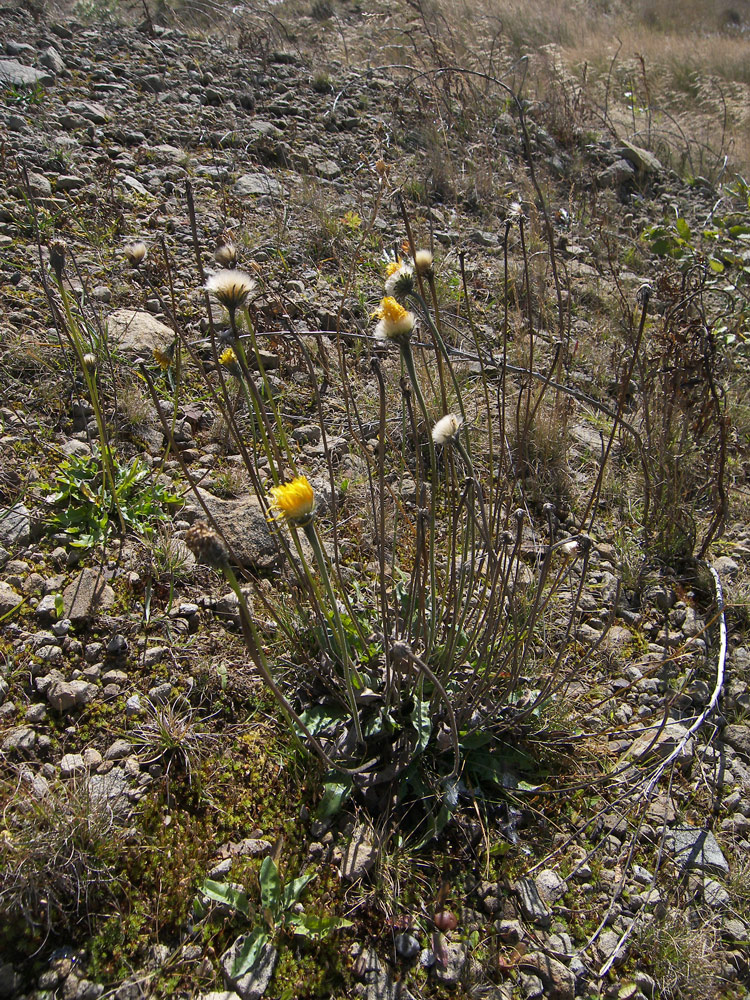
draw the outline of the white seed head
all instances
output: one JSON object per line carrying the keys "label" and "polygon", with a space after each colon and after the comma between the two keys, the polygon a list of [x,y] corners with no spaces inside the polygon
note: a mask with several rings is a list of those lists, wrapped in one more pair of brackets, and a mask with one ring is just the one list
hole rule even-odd
{"label": "white seed head", "polygon": [[241,307],[256,288],[256,282],[245,272],[235,269],[223,269],[209,276],[205,287],[224,307],[231,311]]}
{"label": "white seed head", "polygon": [[417,273],[422,276],[429,277],[433,272],[433,255],[428,249],[420,249],[415,252],[414,261],[414,266]]}
{"label": "white seed head", "polygon": [[147,255],[147,245],[142,241],[135,241],[125,246],[123,252],[131,267],[136,268],[143,262]]}
{"label": "white seed head", "polygon": [[451,443],[456,440],[464,421],[462,417],[453,413],[449,413],[436,422],[432,430],[432,436],[433,442],[437,445],[442,445]]}
{"label": "white seed head", "polygon": [[219,266],[226,269],[231,269],[235,267],[237,260],[237,251],[235,245],[230,241],[218,247],[214,254],[214,259]]}

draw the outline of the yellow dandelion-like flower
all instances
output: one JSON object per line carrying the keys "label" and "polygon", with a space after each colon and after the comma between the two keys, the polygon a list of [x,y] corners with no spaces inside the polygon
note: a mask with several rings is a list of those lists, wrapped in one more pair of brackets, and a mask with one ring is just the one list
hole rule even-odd
{"label": "yellow dandelion-like flower", "polygon": [[152,356],[162,371],[167,371],[171,366],[174,354],[174,345],[170,345],[166,350],[163,350],[158,347],[155,347],[152,352]]}
{"label": "yellow dandelion-like flower", "polygon": [[401,258],[396,259],[398,260],[389,261],[386,267],[386,277],[388,278],[399,270],[403,266],[403,262]]}
{"label": "yellow dandelion-like flower", "polygon": [[380,306],[375,315],[379,320],[374,333],[376,339],[382,341],[393,340],[397,342],[406,342],[414,329],[415,321],[414,314],[408,311],[393,297],[388,296],[382,299]]}
{"label": "yellow dandelion-like flower", "polygon": [[311,519],[315,510],[315,497],[313,489],[305,476],[298,476],[289,483],[272,487],[270,491],[270,508],[272,516],[278,520],[284,519],[292,524],[304,527]]}
{"label": "yellow dandelion-like flower", "polygon": [[241,270],[231,269],[222,269],[209,277],[205,287],[224,307],[232,313],[244,304],[256,287],[256,282],[247,274]]}
{"label": "yellow dandelion-like flower", "polygon": [[227,347],[219,357],[219,363],[229,371],[234,377],[240,377],[242,373],[237,356],[232,347]]}

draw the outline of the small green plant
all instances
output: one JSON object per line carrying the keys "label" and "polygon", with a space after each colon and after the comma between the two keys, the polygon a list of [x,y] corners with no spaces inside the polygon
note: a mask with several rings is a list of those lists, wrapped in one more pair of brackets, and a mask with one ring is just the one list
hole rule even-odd
{"label": "small green plant", "polygon": [[194,767],[216,747],[219,741],[217,736],[205,729],[205,720],[197,709],[184,697],[180,696],[170,703],[158,705],[147,699],[145,706],[145,718],[136,728],[128,733],[128,738],[137,750],[142,761],[147,765],[160,763],[168,776],[173,767],[182,770],[191,783]]}
{"label": "small green plant", "polygon": [[247,893],[235,886],[207,879],[199,891],[210,899],[238,911],[255,923],[252,930],[237,953],[231,973],[232,978],[239,977],[251,971],[262,955],[266,946],[276,938],[299,937],[318,942],[341,928],[352,926],[352,922],[344,918],[309,914],[301,908],[300,899],[307,885],[316,878],[316,874],[306,874],[285,883],[274,860],[268,856],[262,863],[259,876],[261,900],[259,914],[255,913]]}
{"label": "small green plant", "polygon": [[76,547],[87,548],[96,545],[108,534],[112,520],[116,526],[118,509],[127,528],[141,534],[149,532],[154,526],[168,517],[167,506],[181,503],[181,497],[164,485],[154,480],[150,469],[136,457],[126,465],[113,456],[111,462],[114,478],[114,493],[103,473],[98,453],[90,455],[72,456],[62,462],[56,473],[54,483],[46,488],[45,502],[53,509],[47,522],[50,530],[56,532],[62,531],[71,537],[71,544]]}
{"label": "small green plant", "polygon": [[40,83],[36,83],[31,86],[26,86],[6,85],[3,89],[2,94],[2,98],[5,102],[19,106],[28,107],[37,106],[43,102],[45,97],[45,87]]}

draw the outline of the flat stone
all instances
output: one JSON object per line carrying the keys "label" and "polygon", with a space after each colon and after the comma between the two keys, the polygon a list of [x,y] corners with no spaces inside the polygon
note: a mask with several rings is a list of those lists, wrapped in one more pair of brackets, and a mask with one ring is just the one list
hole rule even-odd
{"label": "flat stone", "polygon": [[129,782],[122,768],[116,766],[106,774],[95,773],[86,775],[85,779],[87,792],[92,805],[107,805],[118,818],[125,819],[132,813],[132,807],[127,797]]}
{"label": "flat stone", "polygon": [[12,59],[0,59],[0,84],[22,87],[40,85],[48,85],[54,83],[54,76],[48,71],[35,69]]}
{"label": "flat stone", "polygon": [[233,976],[232,971],[237,954],[243,946],[248,935],[243,935],[237,939],[229,949],[221,956],[220,963],[228,986],[235,990],[242,1000],[261,1000],[269,985],[274,972],[277,959],[277,949],[270,944],[266,944],[260,953],[259,957],[254,966],[250,971],[239,977]]}
{"label": "flat stone", "polygon": [[67,104],[67,112],[80,116],[96,125],[105,125],[109,120],[109,114],[106,108],[98,103],[85,101],[73,101]]}
{"label": "flat stone", "polygon": [[17,594],[16,591],[5,582],[0,582],[0,617],[10,613],[21,604],[24,599],[21,595]]}
{"label": "flat stone", "polygon": [[40,65],[51,72],[56,75],[63,73],[65,69],[65,65],[60,55],[54,47],[49,46],[42,54],[39,58]]}
{"label": "flat stone", "polygon": [[545,869],[538,874],[534,880],[539,893],[542,899],[548,903],[553,903],[565,893],[566,889],[566,881],[556,871],[549,869]]}
{"label": "flat stone", "polygon": [[514,887],[522,917],[542,927],[547,926],[551,923],[551,911],[542,897],[534,881],[529,878],[521,878],[516,881]]}
{"label": "flat stone", "polygon": [[660,173],[664,170],[663,166],[659,160],[652,152],[627,141],[622,141],[622,148],[617,151],[623,158],[633,165],[638,172],[646,174],[656,173]]}
{"label": "flat stone", "polygon": [[363,824],[358,824],[353,831],[351,839],[344,853],[341,865],[341,876],[346,881],[354,881],[363,877],[374,865],[378,855],[377,848],[372,844],[370,828]]}
{"label": "flat stone", "polygon": [[75,753],[69,753],[62,756],[60,763],[61,778],[69,778],[85,770],[86,766],[82,755]]}
{"label": "flat stone", "polygon": [[124,352],[142,355],[150,358],[154,349],[164,350],[173,342],[175,335],[173,330],[144,310],[123,307],[112,312],[107,319],[108,333],[111,343]]}
{"label": "flat stone", "polygon": [[238,197],[269,195],[277,197],[283,196],[283,186],[272,177],[257,172],[242,175],[235,183],[233,188],[234,194]]}
{"label": "flat stone", "polygon": [[665,846],[672,854],[677,865],[684,870],[694,869],[706,872],[713,872],[724,875],[729,874],[729,866],[712,831],[703,830],[692,827],[676,827],[666,832]]}
{"label": "flat stone", "polygon": [[[646,731],[636,738],[626,752],[625,756],[639,761],[648,760],[656,760],[663,761],[676,749],[687,735],[688,731],[686,727],[678,723],[670,723],[660,731],[656,729]],[[694,738],[688,738],[676,759],[676,763],[684,763],[692,760],[694,749]]]}
{"label": "flat stone", "polygon": [[88,568],[81,571],[63,591],[63,598],[64,616],[76,625],[86,624],[94,614],[111,608],[116,597],[112,588],[96,569]]}
{"label": "flat stone", "polygon": [[269,527],[265,513],[257,497],[251,495],[233,500],[223,500],[201,490],[200,495],[214,518],[229,548],[232,559],[243,567],[262,569],[270,569],[279,561],[280,555],[278,547]]}
{"label": "flat stone", "polygon": [[22,504],[18,503],[10,507],[0,507],[0,545],[11,550],[15,550],[28,545],[30,538],[30,510]]}
{"label": "flat stone", "polygon": [[731,747],[744,759],[750,761],[750,725],[746,724],[732,724],[726,726],[722,732],[721,737],[723,741]]}
{"label": "flat stone", "polygon": [[574,974],[561,962],[540,952],[533,952],[521,957],[519,964],[521,969],[530,970],[541,978],[545,988],[545,997],[549,1000],[574,1000],[576,993],[576,982]]}

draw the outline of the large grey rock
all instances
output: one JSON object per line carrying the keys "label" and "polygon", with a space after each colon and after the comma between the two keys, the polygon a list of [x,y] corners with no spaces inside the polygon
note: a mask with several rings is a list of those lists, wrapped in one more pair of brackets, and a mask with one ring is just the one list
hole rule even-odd
{"label": "large grey rock", "polygon": [[96,612],[107,610],[112,607],[115,597],[113,589],[96,569],[88,568],[81,571],[69,585],[64,589],[63,594],[64,615],[76,625],[87,623]]}
{"label": "large grey rock", "polygon": [[229,949],[221,956],[220,963],[228,986],[235,990],[242,1000],[259,1000],[265,993],[269,985],[274,972],[277,959],[277,949],[269,943],[262,950],[257,961],[250,971],[239,977],[233,976],[232,972],[236,955],[244,945],[247,935],[243,935],[237,939]]}
{"label": "large grey rock", "polygon": [[243,175],[236,182],[233,189],[234,193],[237,197],[245,197],[266,195],[270,195],[278,197],[283,195],[283,187],[277,180],[264,174],[255,172]]}
{"label": "large grey rock", "polygon": [[535,878],[535,883],[541,897],[545,902],[552,903],[561,897],[566,891],[566,881],[555,871],[551,869],[543,869]]}
{"label": "large grey rock", "polygon": [[28,545],[30,538],[30,510],[21,503],[17,503],[10,507],[0,507],[0,545],[10,549],[16,549]]}
{"label": "large grey rock", "polygon": [[551,912],[546,902],[542,898],[535,882],[529,878],[522,878],[517,880],[514,887],[521,913],[525,919],[543,927],[551,923]]}
{"label": "large grey rock", "polygon": [[433,967],[432,974],[441,983],[450,987],[456,986],[459,982],[468,958],[468,948],[465,942],[449,942],[443,941],[435,951],[437,961]]}
{"label": "large grey rock", "polygon": [[[682,742],[688,734],[688,728],[678,723],[670,723],[661,730],[655,729],[644,732],[637,738],[626,752],[625,756],[638,761],[647,760],[665,760]],[[675,759],[678,764],[688,762],[692,760],[694,749],[694,738],[687,739],[684,745]]]}
{"label": "large grey rock", "polygon": [[116,767],[104,774],[97,773],[87,774],[81,779],[85,784],[85,788],[92,807],[111,809],[115,816],[121,819],[127,819],[132,812],[132,806],[127,797],[129,786],[128,780],[122,768]]}
{"label": "large grey rock", "polygon": [[54,74],[58,75],[65,71],[65,64],[57,51],[53,46],[49,46],[42,54],[39,59],[40,65]]}
{"label": "large grey rock", "polygon": [[627,161],[640,173],[645,174],[659,173],[663,172],[663,166],[657,157],[648,150],[633,144],[625,140],[618,152]]}
{"label": "large grey rock", "polygon": [[87,101],[72,101],[67,104],[67,108],[68,112],[80,116],[96,125],[105,125],[109,120],[110,115],[105,107],[99,103]]}
{"label": "large grey rock", "polygon": [[746,724],[733,724],[725,727],[722,733],[722,740],[731,747],[743,758],[750,761],[750,725]]}
{"label": "large grey rock", "polygon": [[124,352],[145,355],[150,357],[154,349],[165,350],[174,340],[175,335],[173,330],[144,310],[123,307],[112,312],[106,321],[110,343]]}
{"label": "large grey rock", "polygon": [[10,613],[22,603],[23,597],[15,592],[6,582],[0,582],[0,617]]}
{"label": "large grey rock", "polygon": [[675,827],[667,832],[665,846],[673,856],[676,863],[683,870],[695,869],[706,872],[713,872],[725,875],[729,873],[729,866],[713,833],[709,831],[691,827]]}
{"label": "large grey rock", "polygon": [[270,529],[263,509],[257,498],[252,495],[234,500],[223,500],[201,489],[200,495],[218,526],[229,548],[232,561],[249,568],[269,569],[278,562],[280,553]]}
{"label": "large grey rock", "polygon": [[54,76],[45,70],[38,70],[12,59],[0,59],[0,84],[22,87],[40,85],[47,85],[54,82]]}
{"label": "large grey rock", "polygon": [[12,730],[4,739],[0,747],[4,754],[19,754],[24,755],[30,753],[33,749],[37,740],[37,735],[33,728],[29,726],[22,726]]}
{"label": "large grey rock", "polygon": [[576,993],[576,983],[574,974],[561,962],[540,952],[532,952],[522,957],[519,964],[522,969],[532,971],[541,978],[545,988],[545,997],[549,1000],[574,1000]]}

